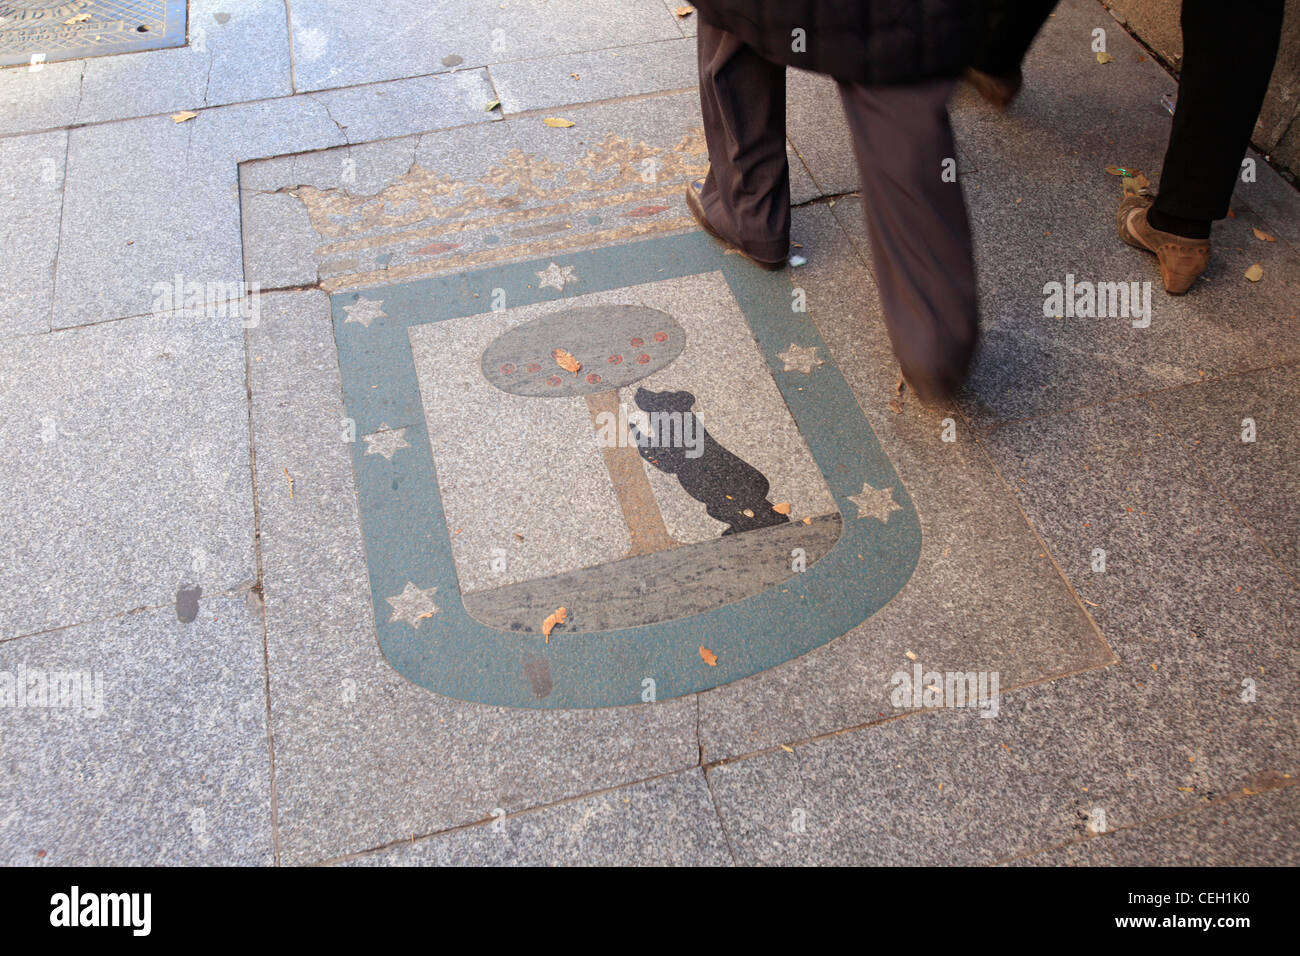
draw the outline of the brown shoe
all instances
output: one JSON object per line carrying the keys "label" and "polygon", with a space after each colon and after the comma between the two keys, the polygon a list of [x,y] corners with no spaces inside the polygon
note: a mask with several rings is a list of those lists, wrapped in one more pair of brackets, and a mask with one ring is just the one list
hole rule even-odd
{"label": "brown shoe", "polygon": [[1163,283],[1168,294],[1183,295],[1207,268],[1211,245],[1209,240],[1192,239],[1157,230],[1148,224],[1147,214],[1154,200],[1151,196],[1127,195],[1122,202],[1117,215],[1117,227],[1120,238],[1131,246],[1155,253],[1159,261]]}
{"label": "brown shoe", "polygon": [[1000,111],[1005,111],[1021,89],[1023,82],[1023,75],[1019,69],[1013,75],[1001,77],[989,74],[969,66],[964,72],[963,77],[984,99]]}
{"label": "brown shoe", "polygon": [[695,183],[687,183],[686,188],[686,201],[689,210],[699,226],[709,235],[718,242],[731,249],[768,271],[778,271],[787,265],[787,258],[775,262],[758,259],[747,253],[734,242],[724,236],[710,224],[705,214]]}

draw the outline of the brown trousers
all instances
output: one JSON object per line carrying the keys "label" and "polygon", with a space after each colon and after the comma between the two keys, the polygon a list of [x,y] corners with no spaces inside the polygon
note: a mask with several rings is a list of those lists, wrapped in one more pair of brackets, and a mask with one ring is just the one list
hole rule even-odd
{"label": "brown trousers", "polygon": [[[902,371],[924,400],[945,399],[965,379],[978,335],[977,295],[969,224],[960,185],[955,180],[956,150],[946,105],[955,81],[942,79],[907,85],[875,86],[839,82],[839,90],[854,143],[876,280],[888,332]],[[786,90],[785,67],[767,60],[735,36],[702,22],[697,23],[700,94],[710,167],[700,198],[711,225],[755,258],[778,262],[788,254],[790,235],[790,185],[785,140]]]}

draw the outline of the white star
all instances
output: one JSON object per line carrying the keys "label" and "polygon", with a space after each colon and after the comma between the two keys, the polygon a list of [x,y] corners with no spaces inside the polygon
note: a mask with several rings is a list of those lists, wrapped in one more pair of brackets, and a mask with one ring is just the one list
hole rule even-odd
{"label": "white star", "polygon": [[366,455],[379,454],[391,461],[394,455],[398,450],[411,447],[404,437],[406,427],[390,430],[385,423],[381,423],[378,432],[362,436],[367,445]]}
{"label": "white star", "polygon": [[572,266],[560,267],[552,261],[545,270],[535,273],[539,280],[539,288],[552,287],[562,292],[566,285],[577,281]]}
{"label": "white star", "polygon": [[432,616],[440,610],[433,601],[433,595],[437,588],[419,589],[409,581],[400,595],[385,599],[394,608],[388,623],[404,621],[417,629],[420,621]]}
{"label": "white star", "polygon": [[386,313],[382,311],[382,300],[375,300],[363,298],[359,298],[353,305],[345,306],[344,310],[347,315],[345,323],[358,322],[368,329],[370,324],[374,319],[387,317]]}
{"label": "white star", "polygon": [[875,518],[886,524],[889,516],[894,511],[902,510],[901,506],[894,501],[892,488],[877,489],[864,482],[861,493],[848,498],[859,508],[857,518]]}
{"label": "white star", "polygon": [[785,363],[783,371],[797,371],[809,375],[814,367],[825,364],[823,360],[816,357],[817,347],[802,347],[792,343],[788,350],[777,355]]}

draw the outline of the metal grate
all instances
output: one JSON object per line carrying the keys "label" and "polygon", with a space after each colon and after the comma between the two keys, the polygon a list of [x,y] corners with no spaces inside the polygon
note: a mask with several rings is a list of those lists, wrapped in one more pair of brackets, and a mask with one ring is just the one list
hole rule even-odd
{"label": "metal grate", "polygon": [[185,45],[186,40],[186,0],[0,0],[0,66],[15,66]]}

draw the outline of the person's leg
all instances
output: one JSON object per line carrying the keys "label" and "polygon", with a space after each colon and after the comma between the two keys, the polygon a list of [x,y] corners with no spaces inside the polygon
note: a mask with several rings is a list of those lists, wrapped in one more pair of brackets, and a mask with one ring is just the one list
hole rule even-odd
{"label": "person's leg", "polygon": [[1181,18],[1184,52],[1176,109],[1159,184],[1159,194],[1147,218],[1152,228],[1196,239],[1209,238],[1210,221],[1225,218],[1246,149],[1266,93],[1280,41],[1284,0],[1263,0],[1250,6],[1248,15],[1232,14],[1206,0],[1183,0]]}
{"label": "person's leg", "polygon": [[855,148],[860,174],[862,196],[884,316],[894,349],[905,377],[924,400],[943,400],[964,381],[978,336],[978,305],[971,236],[961,188],[955,177],[944,177],[945,160],[956,160],[956,151],[946,105],[955,81],[939,80],[901,86],[839,85]]}
{"label": "person's leg", "polygon": [[789,171],[785,146],[786,87],[784,66],[768,61],[733,35],[699,21],[697,42],[700,96],[710,167],[700,198],[707,218],[712,227],[755,259],[774,262],[785,260],[789,251],[790,209]]}

